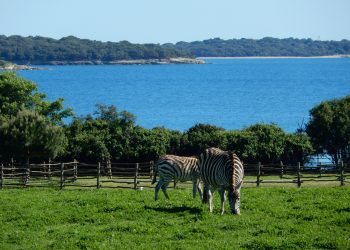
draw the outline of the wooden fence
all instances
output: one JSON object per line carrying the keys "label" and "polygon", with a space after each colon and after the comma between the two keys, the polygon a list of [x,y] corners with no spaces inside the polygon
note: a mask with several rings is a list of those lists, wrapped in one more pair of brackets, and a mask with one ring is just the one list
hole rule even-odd
{"label": "wooden fence", "polygon": [[[153,162],[138,163],[114,163],[108,162],[93,164],[88,164],[75,161],[64,163],[48,163],[38,164],[16,165],[13,163],[0,165],[0,188],[7,187],[57,187],[61,189],[69,187],[121,188],[128,188],[139,189],[152,187],[151,182],[154,172],[154,166]],[[260,163],[254,164],[245,164],[245,177],[244,182],[258,187],[267,184],[293,184],[301,188],[303,183],[312,182],[338,182],[342,186],[349,183],[350,169],[348,165],[342,164],[336,166],[331,164],[314,167],[305,167],[298,164],[293,166],[280,164],[272,164],[264,165]]]}
{"label": "wooden fence", "polygon": [[254,164],[244,164],[245,174],[245,183],[253,183],[258,187],[262,184],[289,184],[287,183],[295,184],[299,187],[301,187],[303,183],[312,182],[339,182],[339,185],[343,186],[347,183],[350,183],[349,179],[350,175],[350,167],[342,163],[337,166],[333,164],[326,164],[310,167],[312,166],[301,166],[299,162],[295,165],[285,165],[281,162],[280,164],[266,164],[264,165],[260,163]]}
{"label": "wooden fence", "polygon": [[[94,187],[99,188],[103,187],[110,188],[124,188],[131,187],[135,189],[139,188],[139,186],[146,187],[150,186],[153,175],[153,162],[139,163],[113,163],[109,162],[93,164],[87,164],[74,161],[66,163],[53,163],[33,164],[16,166],[15,164],[0,165],[0,188],[7,187],[58,187],[62,189],[66,187]],[[147,185],[141,185],[149,183]]]}

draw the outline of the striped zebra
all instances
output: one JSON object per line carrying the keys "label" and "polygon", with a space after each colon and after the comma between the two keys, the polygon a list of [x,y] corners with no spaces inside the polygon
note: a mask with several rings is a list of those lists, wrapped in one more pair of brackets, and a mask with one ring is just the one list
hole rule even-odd
{"label": "striped zebra", "polygon": [[157,173],[159,176],[159,180],[155,188],[155,200],[158,200],[158,193],[160,188],[161,188],[166,198],[169,199],[169,197],[166,191],[169,184],[172,180],[177,181],[192,181],[193,185],[193,197],[195,199],[197,187],[201,198],[202,198],[202,191],[200,185],[200,175],[198,165],[198,159],[194,157],[184,157],[172,155],[167,155],[160,157],[156,164],[154,177],[153,178],[152,184],[156,183],[156,179]]}
{"label": "striped zebra", "polygon": [[240,190],[242,185],[244,173],[243,165],[239,158],[232,152],[228,151],[223,151],[217,148],[208,148],[200,155],[199,164],[201,178],[204,184],[203,199],[202,198],[203,203],[207,203],[211,213],[213,209],[212,201],[213,199],[213,192],[218,189],[221,199],[221,215],[224,211],[225,191],[228,191],[228,196],[231,212],[235,214],[240,214]]}

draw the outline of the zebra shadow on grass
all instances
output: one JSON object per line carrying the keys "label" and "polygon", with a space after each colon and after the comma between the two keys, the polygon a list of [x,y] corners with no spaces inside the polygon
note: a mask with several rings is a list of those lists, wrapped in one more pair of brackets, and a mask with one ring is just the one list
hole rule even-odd
{"label": "zebra shadow on grass", "polygon": [[183,206],[167,207],[155,207],[144,205],[145,210],[153,210],[159,212],[174,213],[178,213],[187,212],[191,214],[200,214],[203,212],[202,209],[194,207]]}

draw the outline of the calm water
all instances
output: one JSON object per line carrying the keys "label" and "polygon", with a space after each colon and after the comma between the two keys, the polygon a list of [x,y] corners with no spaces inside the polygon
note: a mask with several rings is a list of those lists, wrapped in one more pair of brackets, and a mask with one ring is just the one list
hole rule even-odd
{"label": "calm water", "polygon": [[126,110],[136,115],[138,124],[147,128],[158,126],[184,131],[197,123],[207,123],[223,127],[227,129],[239,129],[260,122],[269,123],[273,122],[289,132],[295,131],[302,122],[306,122],[309,117],[309,110],[315,105],[324,100],[341,97],[350,94],[350,59],[338,59],[208,59],[206,65],[153,65],[111,66],[45,66],[51,70],[37,71],[22,71],[18,74],[39,84],[39,91],[46,93],[51,100],[61,97],[65,98],[65,107],[72,107],[77,115],[92,114],[95,109],[95,104],[100,103],[109,105],[114,104],[121,110]]}

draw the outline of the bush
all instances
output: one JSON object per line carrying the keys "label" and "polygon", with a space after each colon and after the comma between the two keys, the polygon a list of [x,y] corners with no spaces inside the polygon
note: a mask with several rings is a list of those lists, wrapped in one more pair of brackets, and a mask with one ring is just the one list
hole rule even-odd
{"label": "bush", "polygon": [[35,112],[27,110],[23,110],[18,112],[16,115],[9,118],[3,118],[0,127],[0,147],[1,157],[4,159],[8,159],[12,157],[19,159],[40,158],[54,158],[59,155],[64,153],[67,143],[67,139],[65,136],[62,128],[54,125],[45,117]]}

